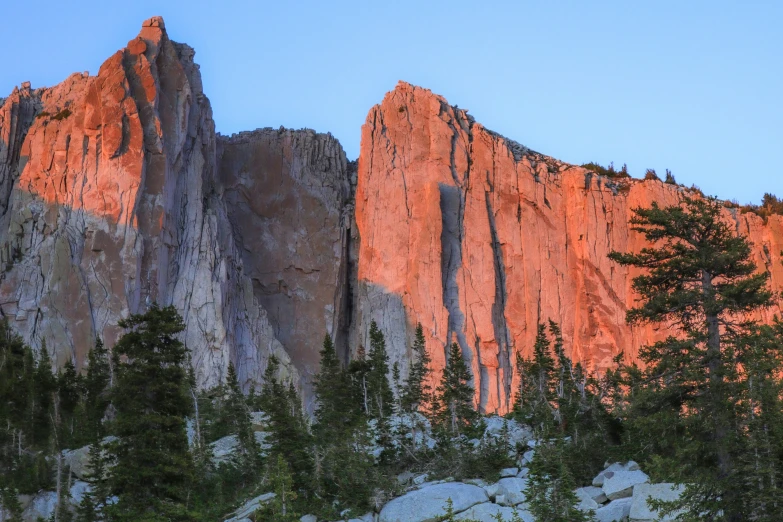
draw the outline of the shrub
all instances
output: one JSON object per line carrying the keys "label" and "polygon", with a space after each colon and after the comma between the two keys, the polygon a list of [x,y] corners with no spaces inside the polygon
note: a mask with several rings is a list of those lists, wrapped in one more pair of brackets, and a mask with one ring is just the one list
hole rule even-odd
{"label": "shrub", "polygon": [[630,178],[626,164],[624,164],[619,171],[614,168],[614,163],[610,163],[608,167],[604,167],[596,162],[589,162],[580,166],[594,172],[600,175],[606,176],[610,178]]}
{"label": "shrub", "polygon": [[67,118],[73,113],[67,108],[65,108],[52,117],[53,120],[55,120],[59,121]]}

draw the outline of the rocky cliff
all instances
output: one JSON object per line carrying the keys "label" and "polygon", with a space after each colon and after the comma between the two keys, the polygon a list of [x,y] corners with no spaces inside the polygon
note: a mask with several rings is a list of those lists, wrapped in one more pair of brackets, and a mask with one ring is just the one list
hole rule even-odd
{"label": "rocky cliff", "polygon": [[[552,320],[560,323],[570,355],[596,369],[606,368],[621,350],[632,360],[641,345],[665,334],[652,327],[630,327],[625,324],[625,311],[635,303],[630,284],[635,273],[608,260],[609,251],[636,251],[644,246],[643,236],[630,230],[631,209],[653,203],[675,204],[685,188],[656,181],[612,180],[534,152],[483,127],[466,112],[427,90],[401,82],[370,112],[363,128],[356,197],[356,219],[360,237],[356,331],[362,335],[372,319],[392,334],[389,343],[393,361],[407,359],[415,321],[422,322],[436,369],[445,365],[444,346],[456,340],[472,367],[479,403],[485,411],[506,411],[511,404],[516,383],[513,368],[516,354],[530,355],[538,322]],[[726,218],[735,221],[737,230],[754,241],[754,258],[759,267],[770,272],[773,288],[783,289],[783,216],[772,216],[766,224],[759,216],[726,210]]]}
{"label": "rocky cliff", "polygon": [[191,47],[170,41],[161,18],[146,20],[139,35],[102,65],[97,76],[76,73],[54,88],[31,90],[28,84],[15,91],[0,107],[0,226],[2,273],[0,292],[3,316],[38,350],[46,343],[59,364],[70,358],[81,364],[98,336],[111,346],[119,335],[118,321],[132,312],[140,311],[153,302],[176,305],[187,324],[184,335],[201,385],[218,384],[232,359],[243,381],[259,380],[270,354],[276,354],[290,371],[290,358],[276,337],[265,310],[254,297],[252,280],[245,275],[216,170],[216,139],[210,105],[202,90],[200,75]]}
{"label": "rocky cliff", "polygon": [[[663,334],[650,327],[630,328],[624,322],[625,310],[635,302],[630,287],[632,272],[609,261],[608,252],[641,249],[644,240],[627,226],[632,207],[675,203],[685,189],[656,181],[612,180],[543,155],[485,129],[466,112],[429,91],[402,82],[367,115],[358,164],[347,160],[340,144],[330,134],[265,128],[228,137],[217,135],[192,48],[169,40],[161,18],[146,20],[139,36],[103,64],[97,76],[76,73],[55,87],[34,89],[25,83],[0,104],[0,311],[36,350],[46,345],[60,364],[71,358],[80,365],[98,336],[113,345],[119,335],[118,320],[155,302],[177,306],[186,321],[185,334],[200,385],[219,383],[232,360],[247,387],[260,381],[270,355],[278,356],[285,372],[307,385],[316,370],[322,335],[331,333],[346,359],[366,343],[368,325],[374,319],[385,333],[391,357],[405,371],[416,321],[423,324],[436,373],[445,365],[445,346],[458,341],[474,371],[478,402],[485,411],[506,411],[515,389],[514,361],[517,353],[529,354],[538,321],[559,321],[571,356],[597,369],[606,368],[620,350],[633,359],[641,345]],[[773,288],[783,289],[783,216],[767,219],[726,209],[726,217],[753,240],[756,263],[771,274]]]}

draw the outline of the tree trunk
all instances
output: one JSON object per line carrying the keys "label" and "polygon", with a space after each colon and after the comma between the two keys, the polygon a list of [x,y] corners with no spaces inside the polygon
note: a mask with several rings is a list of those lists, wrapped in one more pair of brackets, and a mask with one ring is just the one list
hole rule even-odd
{"label": "tree trunk", "polygon": [[[726,399],[723,387],[723,364],[721,346],[720,328],[717,311],[713,309],[715,304],[715,292],[712,280],[712,276],[709,272],[703,271],[702,276],[702,287],[705,301],[704,305],[707,334],[707,355],[709,372],[711,409],[713,424],[713,434],[718,464],[719,478],[725,480],[733,473],[733,463],[728,447],[729,427],[726,421]],[[735,512],[727,512],[726,519],[731,522],[740,522],[742,519],[741,515]],[[736,496],[734,491],[729,488],[724,494],[724,498],[731,498]],[[725,504],[736,510],[736,503],[730,500]]]}

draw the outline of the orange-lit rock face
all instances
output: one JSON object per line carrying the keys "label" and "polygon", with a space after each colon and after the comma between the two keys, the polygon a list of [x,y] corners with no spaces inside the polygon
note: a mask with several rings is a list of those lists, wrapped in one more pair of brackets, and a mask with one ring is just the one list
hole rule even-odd
{"label": "orange-lit rock face", "polygon": [[[358,172],[333,136],[306,130],[267,129],[218,138],[192,48],[169,40],[161,18],[146,20],[139,35],[103,64],[97,76],[74,74],[56,87],[32,90],[27,83],[0,102],[0,311],[36,350],[45,342],[59,364],[73,359],[79,367],[98,336],[111,346],[120,335],[119,320],[156,302],[177,307],[187,325],[184,334],[200,384],[218,384],[232,360],[245,383],[259,382],[272,354],[282,362],[284,371],[307,382],[317,370],[322,336],[331,332],[344,359],[365,345],[370,321],[375,319],[386,336],[390,357],[406,374],[416,321],[423,323],[436,374],[445,366],[445,345],[457,340],[473,369],[478,402],[485,411],[508,411],[518,384],[513,365],[517,354],[530,355],[538,321],[559,321],[571,356],[595,369],[605,369],[620,350],[633,360],[640,346],[668,333],[651,327],[629,328],[624,313],[635,302],[630,287],[634,273],[609,261],[609,251],[638,251],[644,239],[627,227],[632,207],[677,203],[682,189],[655,181],[618,183],[534,152],[489,131],[430,91],[402,83],[371,111],[363,128]],[[783,289],[783,218],[775,215],[766,224],[754,214],[738,215],[726,210],[726,217],[754,242],[754,261],[770,273],[773,288]],[[777,309],[762,314],[768,321]]]}
{"label": "orange-lit rock face", "polygon": [[[457,339],[474,372],[478,402],[485,411],[508,411],[517,383],[513,370],[516,354],[530,355],[538,322],[551,319],[560,323],[571,356],[596,369],[607,368],[620,350],[633,360],[640,346],[667,333],[648,326],[631,328],[624,323],[625,311],[635,302],[629,285],[634,274],[607,259],[609,251],[638,251],[644,244],[643,238],[627,226],[633,207],[675,203],[682,189],[656,181],[632,181],[626,188],[584,170],[532,152],[489,131],[430,91],[401,83],[369,115],[363,128],[356,197],[356,220],[360,236],[357,313],[358,342],[363,343],[369,321],[375,319],[387,334],[392,360],[405,364],[415,323],[422,322],[436,371],[444,367],[446,344]],[[783,219],[774,216],[766,226],[755,214],[730,215],[755,244],[755,262],[772,273],[773,288],[783,288],[780,251],[783,244]]]}
{"label": "orange-lit rock face", "polygon": [[139,35],[102,65],[97,76],[75,74],[56,87],[31,91],[28,86],[14,92],[0,107],[0,258],[3,267],[0,283],[1,309],[24,338],[39,350],[45,341],[58,363],[73,359],[79,366],[98,336],[112,346],[120,333],[118,322],[129,314],[145,310],[150,303],[175,304],[186,322],[184,338],[190,348],[197,376],[202,385],[218,384],[232,359],[243,381],[260,381],[269,355],[276,354],[286,369],[291,370],[289,358],[275,337],[265,312],[253,297],[251,281],[242,275],[242,267],[216,177],[214,124],[191,47],[169,41],[161,18],[146,20]]}

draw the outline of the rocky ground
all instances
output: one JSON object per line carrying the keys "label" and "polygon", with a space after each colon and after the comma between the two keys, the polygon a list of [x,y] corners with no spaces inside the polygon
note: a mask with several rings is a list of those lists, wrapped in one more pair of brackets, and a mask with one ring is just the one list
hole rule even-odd
{"label": "rocky ground", "polygon": [[[537,443],[528,427],[494,415],[486,419],[485,437],[498,437],[505,432],[512,447],[523,448],[518,454],[516,467],[499,470],[500,480],[491,484],[479,478],[456,480],[450,478],[432,481],[427,474],[411,472],[401,473],[397,478],[405,493],[387,502],[377,513],[368,513],[356,518],[346,518],[336,522],[435,522],[446,513],[447,501],[451,500],[456,521],[495,522],[498,514],[503,521],[510,522],[515,513],[524,522],[536,522],[527,505],[528,466],[536,450]],[[658,520],[657,514],[646,505],[649,498],[667,500],[674,500],[682,490],[673,484],[654,484],[634,461],[624,463],[611,463],[589,483],[574,491],[580,500],[579,508],[585,511],[593,510],[597,522],[627,521],[642,522]],[[69,467],[71,474],[64,489],[69,492],[70,504],[77,506],[90,486],[84,481],[88,468],[88,447],[63,451],[63,464]],[[34,522],[41,518],[49,520],[57,504],[57,494],[53,491],[43,491],[33,496],[26,495],[18,497],[24,508],[23,521]],[[260,506],[275,497],[274,493],[266,492],[249,500],[225,518],[225,522],[259,522],[252,517]],[[237,446],[236,436],[228,436],[211,443],[214,462],[218,464],[227,460]],[[256,437],[263,450],[265,446],[264,415],[258,411],[252,416]],[[314,515],[304,515],[301,522],[333,522],[318,520]],[[428,445],[433,442],[427,433],[422,433],[420,442]],[[662,521],[673,520],[673,517],[663,517]]]}

